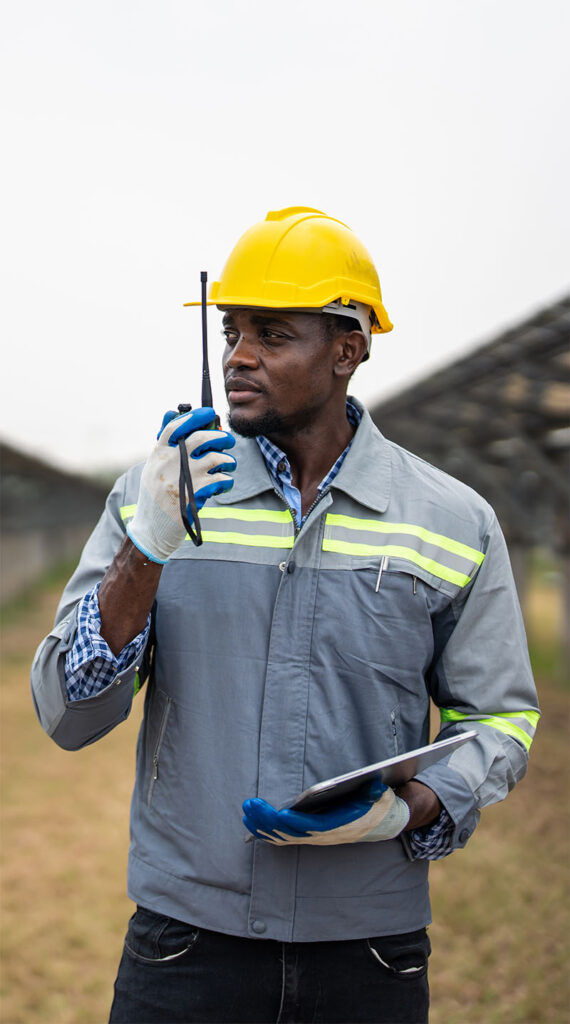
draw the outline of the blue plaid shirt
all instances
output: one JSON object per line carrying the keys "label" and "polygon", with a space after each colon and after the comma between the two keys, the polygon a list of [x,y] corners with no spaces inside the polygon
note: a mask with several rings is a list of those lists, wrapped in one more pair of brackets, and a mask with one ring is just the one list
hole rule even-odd
{"label": "blue plaid shirt", "polygon": [[107,643],[100,634],[101,620],[98,598],[99,582],[87,593],[78,606],[76,638],[73,647],[67,652],[65,666],[65,676],[68,699],[72,701],[94,696],[113,682],[118,672],[126,668],[141,655],[146,644],[150,627],[150,614],[145,629],[124,647],[116,658]]}
{"label": "blue plaid shirt", "polygon": [[[150,614],[145,629],[126,645],[116,658],[100,634],[101,620],[98,599],[98,583],[85,595],[78,607],[76,640],[66,656],[65,675],[68,698],[72,701],[94,696],[113,682],[117,674],[141,656],[147,641],[150,625]],[[256,439],[273,482],[294,515],[297,528],[303,524],[301,494],[293,484],[290,464],[286,454],[263,435]],[[407,833],[412,857],[433,860],[443,858],[450,852],[454,825],[444,808],[438,819],[429,826]],[[350,448],[351,441],[318,486],[317,501],[332,484]],[[361,419],[360,411],[347,399],[347,419],[356,429]]]}
{"label": "blue plaid shirt", "polygon": [[[290,509],[295,515],[295,521],[298,528],[304,521],[300,492],[293,484],[290,464],[286,454],[264,436],[258,436],[256,440],[264,458],[268,470],[277,488],[284,498]],[[317,501],[322,496],[334,480],[350,448],[351,441],[341,454],[318,486]],[[361,413],[348,399],[346,405],[347,418],[350,424],[356,428],[360,424]]]}

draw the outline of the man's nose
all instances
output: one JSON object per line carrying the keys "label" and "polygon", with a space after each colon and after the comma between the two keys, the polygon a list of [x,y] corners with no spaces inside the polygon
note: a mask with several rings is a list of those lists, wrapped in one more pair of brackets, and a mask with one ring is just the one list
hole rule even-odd
{"label": "man's nose", "polygon": [[253,339],[244,334],[240,334],[237,342],[233,345],[224,365],[234,368],[241,366],[255,367],[258,365],[257,346]]}

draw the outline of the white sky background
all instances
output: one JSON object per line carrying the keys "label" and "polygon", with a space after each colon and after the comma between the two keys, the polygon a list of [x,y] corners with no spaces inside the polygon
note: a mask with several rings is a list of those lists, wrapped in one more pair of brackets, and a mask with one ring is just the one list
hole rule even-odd
{"label": "white sky background", "polygon": [[[563,294],[568,289],[568,5],[566,0],[253,0],[67,0],[20,0],[5,7],[0,34],[3,120],[2,199],[3,356],[0,433],[4,439],[66,468],[87,470],[142,459],[152,444],[165,409],[200,400],[200,312],[181,305],[198,294],[201,268],[214,280],[238,237],[269,210],[291,205],[312,205],[348,223],[370,249],[395,331],[374,341],[372,358],[355,376],[351,390],[368,403],[393,393]],[[219,371],[219,312],[209,318],[214,399],[224,419],[226,406]]]}

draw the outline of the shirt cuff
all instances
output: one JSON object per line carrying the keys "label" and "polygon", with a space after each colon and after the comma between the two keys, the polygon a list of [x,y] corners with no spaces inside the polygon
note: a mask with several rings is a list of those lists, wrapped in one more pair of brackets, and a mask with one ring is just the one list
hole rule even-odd
{"label": "shirt cuff", "polygon": [[124,669],[141,654],[147,641],[150,625],[150,614],[144,630],[134,638],[115,656],[107,643],[100,634],[101,618],[98,600],[99,582],[86,594],[79,604],[77,614],[77,632],[73,646],[67,653],[65,663],[65,678],[68,700],[73,701],[95,696],[113,682],[117,673]]}
{"label": "shirt cuff", "polygon": [[407,834],[412,855],[414,859],[420,859],[435,860],[443,858],[453,851],[454,847],[453,839],[455,828],[454,821],[443,807],[437,820],[428,826],[412,830]]}

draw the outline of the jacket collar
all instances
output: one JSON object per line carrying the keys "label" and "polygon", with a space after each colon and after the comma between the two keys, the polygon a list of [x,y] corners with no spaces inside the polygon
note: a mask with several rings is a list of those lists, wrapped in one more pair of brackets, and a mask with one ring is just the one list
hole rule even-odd
{"label": "jacket collar", "polygon": [[266,491],[274,491],[274,486],[259,447],[253,438],[245,438],[235,435],[236,444],[230,453],[236,458],[237,464],[234,474],[234,484],[230,491],[224,492],[216,496],[215,501],[221,504],[232,504],[252,497]]}
{"label": "jacket collar", "polygon": [[352,498],[375,511],[382,513],[387,509],[391,491],[392,465],[389,444],[377,428],[368,412],[360,402],[351,396],[350,399],[361,412],[362,417],[349,451],[333,483],[332,487],[343,491]]}
{"label": "jacket collar", "polygon": [[[348,453],[331,487],[341,490],[357,501],[375,511],[384,512],[388,505],[391,488],[391,461],[389,444],[374,424],[368,412],[358,400],[350,396],[351,400],[361,412],[362,417]],[[221,504],[232,504],[275,489],[256,440],[237,436],[235,449],[231,450],[237,461],[233,489],[219,495],[214,499]]]}

